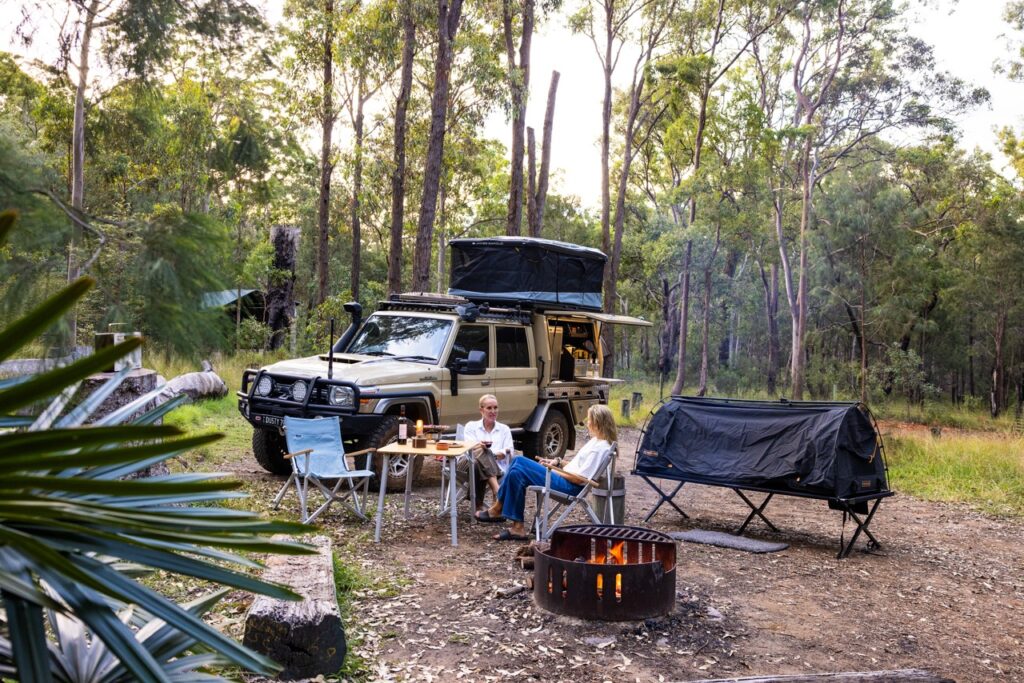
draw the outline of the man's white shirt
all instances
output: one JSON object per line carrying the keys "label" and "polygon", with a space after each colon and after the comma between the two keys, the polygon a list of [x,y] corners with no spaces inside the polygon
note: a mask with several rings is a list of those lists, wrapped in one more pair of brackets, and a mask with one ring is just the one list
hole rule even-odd
{"label": "man's white shirt", "polygon": [[496,455],[504,452],[505,458],[496,460],[503,473],[507,471],[510,465],[511,457],[514,447],[512,434],[508,426],[496,420],[493,430],[489,432],[485,431],[482,419],[466,423],[464,430],[464,439],[467,444],[474,444],[480,441],[492,441],[491,451]]}

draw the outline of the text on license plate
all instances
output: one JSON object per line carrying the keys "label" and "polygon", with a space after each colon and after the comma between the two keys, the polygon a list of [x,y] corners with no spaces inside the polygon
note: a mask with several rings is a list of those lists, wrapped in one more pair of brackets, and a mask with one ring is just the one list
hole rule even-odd
{"label": "text on license plate", "polygon": [[254,415],[253,420],[254,422],[270,426],[281,426],[283,422],[282,418],[278,416],[260,415]]}

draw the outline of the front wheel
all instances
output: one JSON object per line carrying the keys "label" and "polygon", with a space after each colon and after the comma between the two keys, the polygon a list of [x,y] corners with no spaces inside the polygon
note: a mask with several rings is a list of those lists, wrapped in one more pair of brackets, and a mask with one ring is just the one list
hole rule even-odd
{"label": "front wheel", "polygon": [[292,465],[283,457],[287,451],[284,437],[275,429],[254,428],[252,439],[253,454],[257,462],[267,471],[276,474],[290,474]]}
{"label": "front wheel", "polygon": [[[410,467],[412,467],[412,477],[414,482],[418,479],[423,466],[424,458],[417,456],[392,455],[389,460],[387,491],[404,491],[406,479]],[[362,442],[361,448],[380,447],[396,440],[398,435],[398,416],[386,416],[381,422]],[[379,490],[383,467],[384,455],[374,454],[371,469],[376,473],[371,483],[372,488]]]}
{"label": "front wheel", "polygon": [[525,454],[535,459],[542,458],[555,459],[560,458],[565,454],[569,440],[569,427],[566,418],[560,411],[552,409],[547,413],[539,431],[535,433],[527,432],[523,438],[523,446]]}

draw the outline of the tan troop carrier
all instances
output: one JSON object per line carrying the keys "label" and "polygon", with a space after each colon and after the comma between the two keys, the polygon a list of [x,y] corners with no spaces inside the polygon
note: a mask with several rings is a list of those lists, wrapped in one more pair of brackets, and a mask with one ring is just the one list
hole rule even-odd
{"label": "tan troop carrier", "polygon": [[[453,425],[479,419],[478,402],[484,393],[498,396],[501,421],[509,425],[519,446],[528,457],[560,457],[575,446],[575,425],[582,424],[590,404],[607,403],[612,380],[601,377],[601,326],[607,324],[650,325],[643,320],[598,312],[604,255],[596,250],[556,242],[524,238],[454,239],[451,294],[412,293],[392,296],[363,322],[359,304],[346,304],[353,322],[327,354],[279,362],[258,370],[246,370],[238,396],[240,412],[254,426],[253,447],[255,458],[267,471],[288,473],[282,429],[283,416],[339,416],[344,439],[355,449],[386,444],[397,437],[400,412],[413,422]],[[423,458],[392,458],[388,485],[403,486],[408,466],[418,475]],[[583,272],[598,296],[582,298],[578,281]],[[524,268],[509,261],[527,260]]]}

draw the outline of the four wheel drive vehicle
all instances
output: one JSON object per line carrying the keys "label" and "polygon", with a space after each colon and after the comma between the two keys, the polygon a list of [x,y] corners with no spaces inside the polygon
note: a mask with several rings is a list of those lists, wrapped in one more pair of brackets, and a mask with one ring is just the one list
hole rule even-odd
{"label": "four wheel drive vehicle", "polygon": [[[575,425],[583,423],[590,404],[607,403],[611,381],[600,376],[600,328],[604,324],[650,325],[644,320],[589,311],[580,306],[563,309],[526,300],[513,307],[496,307],[462,296],[420,293],[393,296],[363,322],[359,304],[346,304],[354,320],[328,354],[279,362],[259,370],[246,370],[238,394],[240,412],[254,427],[253,448],[256,459],[268,472],[289,472],[281,429],[284,415],[308,417],[338,415],[344,439],[355,449],[384,445],[397,437],[400,412],[413,423],[453,425],[479,419],[478,401],[485,393],[498,396],[501,421],[509,425],[520,448],[530,457],[560,457],[575,445]],[[418,475],[423,458],[391,458],[388,487],[403,488],[408,466]],[[531,246],[539,241],[547,251],[556,243],[519,238]],[[382,457],[371,463],[379,477]],[[495,239],[504,250],[508,244]]]}

